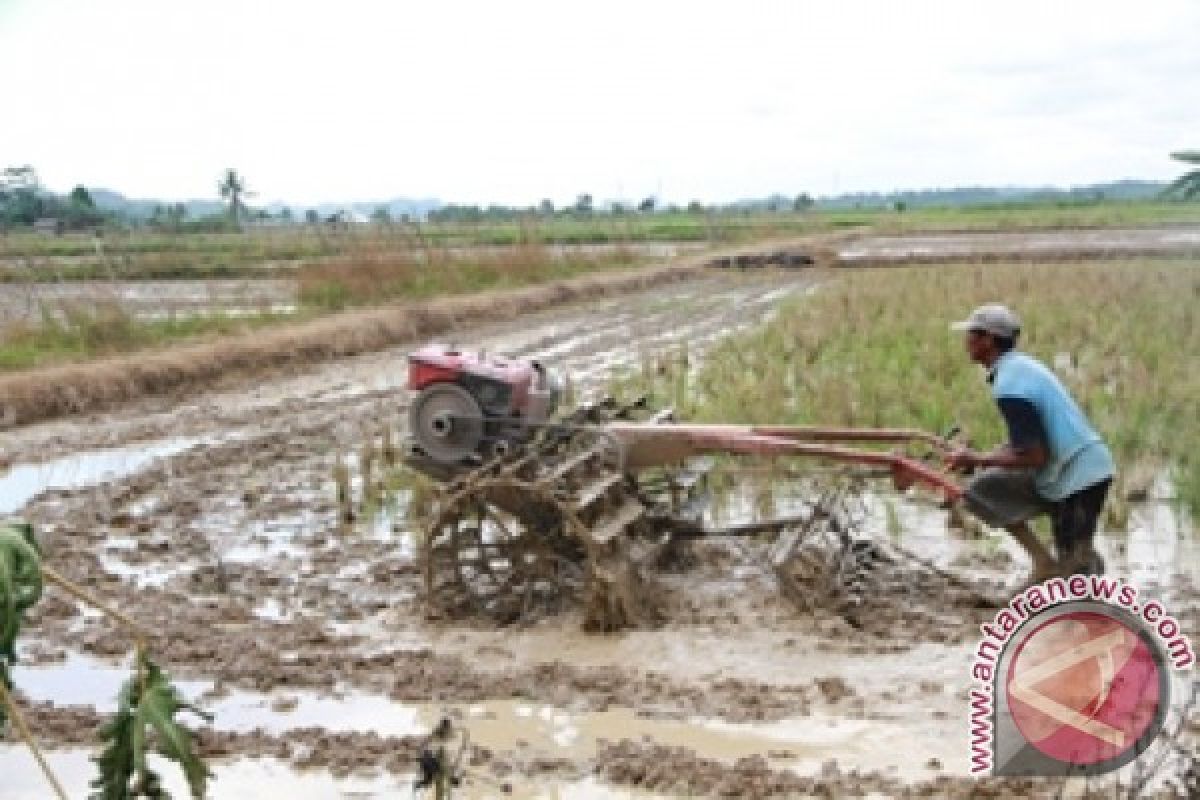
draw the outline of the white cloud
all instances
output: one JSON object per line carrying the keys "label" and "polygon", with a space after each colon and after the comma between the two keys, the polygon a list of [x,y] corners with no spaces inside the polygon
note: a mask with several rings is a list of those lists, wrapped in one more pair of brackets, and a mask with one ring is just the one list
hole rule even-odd
{"label": "white cloud", "polygon": [[1200,122],[1194,32],[1200,28],[1200,4],[1179,0],[1112,2],[897,3],[893,2],[474,2],[208,2],[0,0],[0,74],[5,76],[5,119],[0,126],[0,162],[34,164],[55,189],[82,182],[145,196],[211,196],[222,168],[237,166],[264,200],[282,198],[295,203],[430,194],[453,200],[533,203],[545,195],[563,203],[584,190],[601,197],[663,194],[672,199],[726,199],[770,193],[971,184],[1072,183],[1123,177],[1170,177],[1177,171],[1166,151],[1192,145]]}

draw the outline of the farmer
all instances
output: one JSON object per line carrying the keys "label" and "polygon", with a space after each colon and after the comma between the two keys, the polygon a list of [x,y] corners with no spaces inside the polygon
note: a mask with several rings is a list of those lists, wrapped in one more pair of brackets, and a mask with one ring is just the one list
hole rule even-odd
{"label": "farmer", "polygon": [[[981,468],[968,482],[965,498],[967,507],[986,523],[1006,529],[1033,558],[1033,584],[1058,575],[1104,572],[1104,562],[1092,547],[1095,530],[1115,469],[1110,452],[1057,377],[1041,362],[1015,348],[1021,328],[1017,315],[1001,304],[988,304],[975,309],[966,320],[954,324],[951,329],[965,331],[965,346],[971,360],[987,368],[987,380],[1007,427],[1009,443],[985,454],[962,448],[947,455],[948,467],[965,471]],[[1035,537],[1027,522],[1042,513],[1050,516],[1057,555],[1056,561]]]}

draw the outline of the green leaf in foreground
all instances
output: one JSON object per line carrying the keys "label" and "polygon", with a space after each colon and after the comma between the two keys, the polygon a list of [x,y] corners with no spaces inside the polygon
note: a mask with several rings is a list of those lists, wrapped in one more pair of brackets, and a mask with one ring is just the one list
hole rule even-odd
{"label": "green leaf in foreground", "polygon": [[[41,554],[33,535],[32,526],[21,521],[0,525],[0,679],[6,687],[11,688],[8,669],[16,660],[15,641],[23,620],[24,614],[40,597],[42,590],[40,559]],[[0,731],[6,722],[4,711],[0,706]]]}
{"label": "green leaf in foreground", "polygon": [[152,751],[178,763],[183,771],[193,798],[203,798],[211,773],[195,752],[191,734],[174,719],[180,711],[190,711],[211,722],[212,716],[185,702],[166,674],[148,658],[139,655],[140,675],[137,670],[121,690],[116,717],[101,728],[100,737],[106,744],[102,753],[94,759],[99,767],[101,775],[92,782],[94,800],[131,800],[135,798],[169,798],[159,776],[149,765],[148,756]]}

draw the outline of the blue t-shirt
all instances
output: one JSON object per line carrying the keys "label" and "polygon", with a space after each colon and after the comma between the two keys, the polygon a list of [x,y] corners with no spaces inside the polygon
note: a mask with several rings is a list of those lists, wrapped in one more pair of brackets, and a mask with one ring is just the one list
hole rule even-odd
{"label": "blue t-shirt", "polygon": [[1010,350],[994,362],[991,375],[992,393],[997,402],[1008,399],[1022,400],[1032,404],[1038,413],[1047,442],[1047,463],[1036,472],[1035,480],[1038,492],[1049,501],[1058,501],[1113,476],[1115,469],[1110,452],[1057,377],[1040,362],[1025,353]]}

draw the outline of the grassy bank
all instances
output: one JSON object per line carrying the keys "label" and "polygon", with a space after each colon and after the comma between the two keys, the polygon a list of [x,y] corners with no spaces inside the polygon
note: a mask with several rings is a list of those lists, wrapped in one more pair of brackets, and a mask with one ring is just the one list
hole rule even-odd
{"label": "grassy bank", "polygon": [[1169,469],[1179,498],[1193,513],[1200,511],[1200,369],[1200,261],[1128,262],[925,267],[847,272],[785,306],[775,318],[756,331],[721,342],[687,384],[678,367],[647,371],[640,379],[676,405],[687,419],[736,422],[817,423],[859,426],[913,426],[939,432],[961,423],[978,447],[989,448],[1003,441],[1003,428],[978,368],[967,361],[960,335],[949,332],[946,325],[982,302],[1003,301],[1022,314],[1026,332],[1022,347],[1055,368],[1114,450],[1119,467],[1116,499],[1145,488],[1155,475]]}

